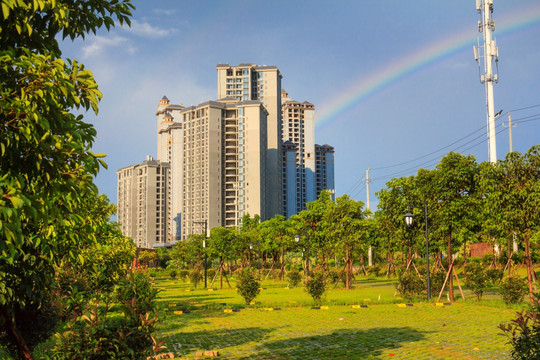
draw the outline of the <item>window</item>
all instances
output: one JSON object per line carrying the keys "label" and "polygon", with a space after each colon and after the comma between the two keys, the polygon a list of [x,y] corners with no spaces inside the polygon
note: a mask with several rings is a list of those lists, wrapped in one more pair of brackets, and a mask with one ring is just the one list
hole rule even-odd
{"label": "window", "polygon": [[243,69],[243,70],[242,74],[245,75],[249,75],[249,70],[247,69]]}

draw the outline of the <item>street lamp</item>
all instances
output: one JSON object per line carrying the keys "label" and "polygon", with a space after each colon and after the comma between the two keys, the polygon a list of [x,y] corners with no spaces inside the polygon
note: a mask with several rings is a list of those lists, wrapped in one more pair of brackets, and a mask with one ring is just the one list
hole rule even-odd
{"label": "street lamp", "polygon": [[[204,287],[206,290],[207,286],[207,254],[205,250],[203,250],[204,252]],[[207,248],[206,247],[206,240],[203,240],[203,249]]]}
{"label": "street lamp", "polygon": [[[206,243],[207,231],[208,223],[207,219],[202,221],[194,221],[193,223],[195,224],[204,225],[204,230],[203,249],[207,248],[206,247]],[[204,252],[204,287],[206,290],[207,286],[207,254],[205,250],[203,250]]]}
{"label": "street lamp", "polygon": [[413,221],[413,214],[410,212],[408,212],[404,215],[406,223],[407,226],[411,226]]}
{"label": "street lamp", "polygon": [[[427,273],[426,271],[427,279],[427,298],[429,302],[431,295],[430,282],[430,275],[429,252],[429,236],[428,227],[427,206],[427,202],[424,202],[425,229],[426,245],[426,261]],[[413,214],[409,211],[404,215],[407,227],[410,227],[413,222]]]}
{"label": "street lamp", "polygon": [[[307,232],[306,233],[306,276],[309,277],[309,236]],[[299,243],[300,239],[300,237],[297,233],[297,235],[295,235],[295,242],[298,243]]]}

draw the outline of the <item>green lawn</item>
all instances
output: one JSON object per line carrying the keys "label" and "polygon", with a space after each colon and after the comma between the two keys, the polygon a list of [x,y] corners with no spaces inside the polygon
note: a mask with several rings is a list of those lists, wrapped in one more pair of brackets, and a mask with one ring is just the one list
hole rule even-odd
{"label": "green lawn", "polygon": [[[254,305],[246,306],[234,288],[230,289],[225,281],[222,291],[214,285],[214,291],[195,289],[184,282],[162,278],[156,280],[156,286],[162,289],[159,298],[162,309],[161,315],[162,321],[156,334],[178,358],[194,360],[196,352],[212,350],[219,351],[221,359],[466,359],[508,359],[510,348],[497,326],[502,322],[509,322],[515,315],[516,309],[505,307],[492,290],[485,295],[486,300],[479,302],[466,290],[467,301],[460,300],[449,306],[437,306],[433,303],[416,302],[411,306],[399,307],[404,301],[394,296],[395,290],[393,282],[380,278],[362,278],[356,285],[354,290],[330,289],[323,304],[327,309],[312,309],[313,301],[302,288],[287,289],[284,282],[265,281]],[[180,309],[190,313],[175,314]],[[224,312],[233,308],[235,312]],[[368,307],[353,306],[362,304]]]}

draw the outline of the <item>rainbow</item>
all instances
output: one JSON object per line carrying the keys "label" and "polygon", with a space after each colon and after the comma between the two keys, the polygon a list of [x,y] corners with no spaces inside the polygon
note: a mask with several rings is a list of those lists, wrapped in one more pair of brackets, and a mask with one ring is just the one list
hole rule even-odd
{"label": "rainbow", "polygon": [[[441,41],[440,40],[408,56],[386,66],[368,77],[355,82],[348,88],[321,106],[320,116],[316,119],[316,129],[321,130],[326,126],[337,121],[340,115],[353,108],[363,101],[385,88],[399,81],[440,60],[448,57],[470,46],[472,59],[472,47],[477,41],[477,34],[470,28]],[[536,6],[531,9],[517,12],[506,18],[498,21],[495,35],[498,36],[511,33],[534,26],[540,23],[540,6]]]}

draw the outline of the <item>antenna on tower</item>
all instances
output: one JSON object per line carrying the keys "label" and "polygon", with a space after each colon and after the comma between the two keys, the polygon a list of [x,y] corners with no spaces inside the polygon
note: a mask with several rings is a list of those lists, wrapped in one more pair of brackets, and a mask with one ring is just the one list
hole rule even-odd
{"label": "antenna on tower", "polygon": [[[494,107],[493,84],[498,82],[498,48],[496,44],[496,40],[492,38],[492,32],[495,31],[495,23],[491,18],[493,11],[493,0],[476,0],[476,7],[477,11],[480,15],[481,19],[478,23],[479,32],[483,34],[484,45],[473,46],[475,61],[478,63],[480,71],[480,83],[485,84],[486,92],[487,122],[488,146],[489,161],[493,163],[497,162],[496,143],[495,120],[496,116],[494,113]],[[484,62],[479,62],[482,57]]]}

